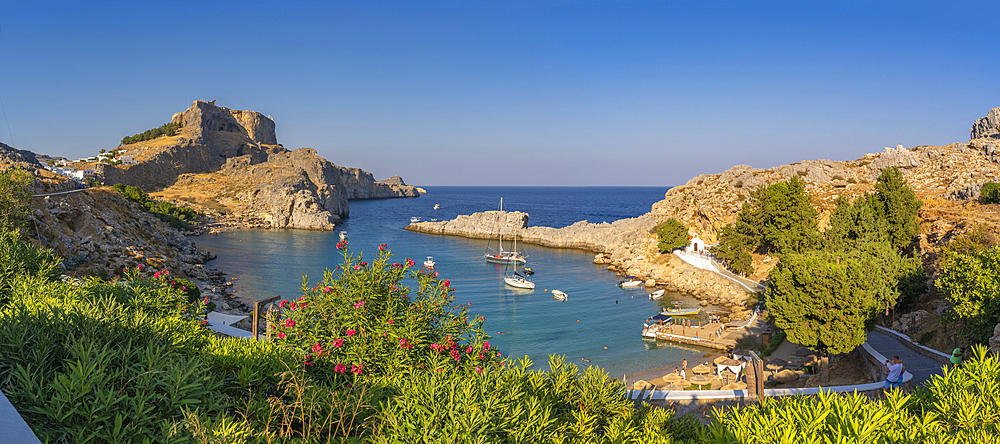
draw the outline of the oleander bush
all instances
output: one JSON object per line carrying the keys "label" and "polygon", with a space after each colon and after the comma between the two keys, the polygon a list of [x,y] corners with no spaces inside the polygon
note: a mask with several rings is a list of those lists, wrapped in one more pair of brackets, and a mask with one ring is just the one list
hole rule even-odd
{"label": "oleander bush", "polygon": [[[767,400],[758,404],[714,410],[708,423],[643,403],[647,393],[633,394],[595,366],[581,371],[561,357],[550,357],[548,370],[534,369],[530,360],[511,361],[489,345],[480,318],[470,318],[465,307],[455,304],[450,282],[415,268],[411,260],[395,264],[386,248],[369,264],[345,250],[344,262],[314,286],[304,285],[303,297],[285,304],[277,341],[269,342],[214,337],[202,324],[203,301],[188,302],[187,295],[171,285],[169,273],[127,269],[116,283],[93,278],[62,281],[33,267],[13,267],[2,262],[22,260],[16,255],[0,256],[0,266],[10,270],[7,305],[0,307],[0,387],[43,442],[103,443],[154,442],[206,443],[337,442],[406,443],[629,443],[994,442],[1000,434],[1000,363],[981,346],[961,368],[949,369],[909,395],[894,392],[885,400],[870,400],[860,395],[824,395]],[[52,253],[19,240],[29,257],[47,257]]]}

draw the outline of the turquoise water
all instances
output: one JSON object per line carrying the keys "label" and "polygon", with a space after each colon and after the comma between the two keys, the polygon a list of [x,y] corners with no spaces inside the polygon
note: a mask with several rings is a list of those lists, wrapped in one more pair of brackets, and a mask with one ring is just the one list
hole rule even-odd
{"label": "turquoise water", "polygon": [[[515,290],[502,283],[503,266],[485,263],[482,259],[488,241],[410,232],[402,229],[412,216],[449,219],[456,215],[494,209],[502,192],[506,209],[526,211],[531,215],[531,225],[565,226],[578,220],[611,221],[648,212],[652,203],[662,198],[665,188],[548,188],[430,187],[427,195],[418,198],[350,202],[351,216],[338,229],[348,231],[352,252],[375,256],[379,244],[386,243],[398,259],[413,258],[419,265],[428,256],[433,256],[440,276],[451,280],[457,303],[471,303],[470,312],[487,317],[485,328],[493,337],[490,342],[512,357],[528,356],[544,368],[550,354],[561,354],[579,365],[599,365],[613,375],[629,374],[677,364],[684,358],[705,353],[701,350],[641,339],[642,320],[658,312],[659,307],[680,299],[687,307],[697,303],[693,298],[669,293],[659,301],[651,301],[644,290],[623,290],[614,285],[620,278],[593,263],[592,252],[525,245],[530,267],[534,268],[535,291]],[[238,279],[234,287],[238,296],[253,300],[275,295],[298,297],[303,273],[314,283],[325,269],[337,267],[341,256],[334,246],[339,240],[337,233],[296,230],[244,230],[192,239],[219,256],[209,264]],[[567,301],[555,301],[547,291],[559,289],[570,295]],[[441,203],[442,210],[433,211],[434,203]]]}

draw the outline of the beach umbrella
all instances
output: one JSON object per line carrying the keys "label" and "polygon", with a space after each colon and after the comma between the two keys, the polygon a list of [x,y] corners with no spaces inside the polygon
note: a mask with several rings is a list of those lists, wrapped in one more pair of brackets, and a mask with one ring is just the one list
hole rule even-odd
{"label": "beach umbrella", "polygon": [[688,380],[692,383],[700,386],[710,384],[713,379],[709,377],[704,375],[695,375]]}
{"label": "beach umbrella", "polygon": [[720,363],[729,359],[728,357],[724,355],[720,355],[720,356],[714,359],[713,363],[716,365],[720,365]]}
{"label": "beach umbrella", "polygon": [[692,372],[696,374],[707,374],[711,372],[711,368],[703,364],[699,364],[699,365],[692,368]]}
{"label": "beach umbrella", "polygon": [[652,389],[654,388],[653,384],[651,384],[648,382],[644,380],[637,380],[633,385],[633,390],[641,390]]}
{"label": "beach umbrella", "polygon": [[726,384],[735,379],[737,375],[727,367],[723,367],[723,368],[719,373],[719,378]]}
{"label": "beach umbrella", "polygon": [[747,387],[745,383],[743,382],[735,382],[721,387],[721,390],[745,390]]}
{"label": "beach umbrella", "polygon": [[672,383],[671,385],[674,385],[682,387],[682,388],[687,387],[691,385],[690,381],[682,379]]}
{"label": "beach umbrella", "polygon": [[667,383],[673,383],[679,381],[683,379],[679,374],[673,373],[672,373],[665,375],[662,379]]}

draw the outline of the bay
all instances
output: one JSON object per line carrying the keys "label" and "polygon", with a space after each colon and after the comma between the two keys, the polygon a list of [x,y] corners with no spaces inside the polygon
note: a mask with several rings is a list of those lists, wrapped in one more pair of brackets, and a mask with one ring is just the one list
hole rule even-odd
{"label": "bay", "polygon": [[[402,229],[413,218],[449,220],[460,214],[494,210],[502,196],[505,210],[529,212],[529,225],[560,227],[580,221],[609,222],[646,213],[666,193],[667,187],[425,187],[429,193],[418,198],[350,201],[351,214],[337,229],[348,232],[351,252],[374,258],[380,244],[387,244],[397,259],[413,258],[419,266],[427,256],[433,256],[439,276],[452,280],[457,304],[466,304],[470,312],[486,317],[485,330],[492,336],[491,343],[513,358],[527,356],[544,369],[551,354],[565,355],[568,361],[583,366],[598,365],[613,375],[631,374],[677,364],[681,359],[702,356],[704,350],[641,339],[642,321],[676,300],[688,307],[697,306],[697,299],[672,292],[659,301],[651,301],[643,289],[625,290],[614,286],[620,279],[602,266],[593,264],[593,253],[584,250],[556,249],[532,245],[524,246],[536,285],[535,291],[516,290],[502,284],[503,267],[482,261],[488,241],[411,232]],[[339,240],[337,232],[298,230],[242,230],[192,239],[218,256],[211,264],[236,278],[235,294],[248,301],[278,295],[287,298],[299,297],[304,273],[311,285],[320,280],[323,270],[336,268],[343,254],[334,247]],[[568,293],[568,301],[557,301],[550,296],[553,288]],[[434,204],[441,204],[441,210],[433,210]]]}

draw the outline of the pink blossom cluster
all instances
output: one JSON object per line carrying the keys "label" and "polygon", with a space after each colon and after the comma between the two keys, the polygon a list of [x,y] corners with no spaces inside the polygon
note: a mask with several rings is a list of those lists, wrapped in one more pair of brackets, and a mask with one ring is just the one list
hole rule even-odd
{"label": "pink blossom cluster", "polygon": [[342,250],[347,247],[348,243],[346,240],[342,240],[336,244],[336,248],[339,250]]}
{"label": "pink blossom cluster", "polygon": [[407,338],[400,338],[399,341],[399,347],[402,349],[406,349],[408,350],[413,348],[414,344],[406,339]]}

